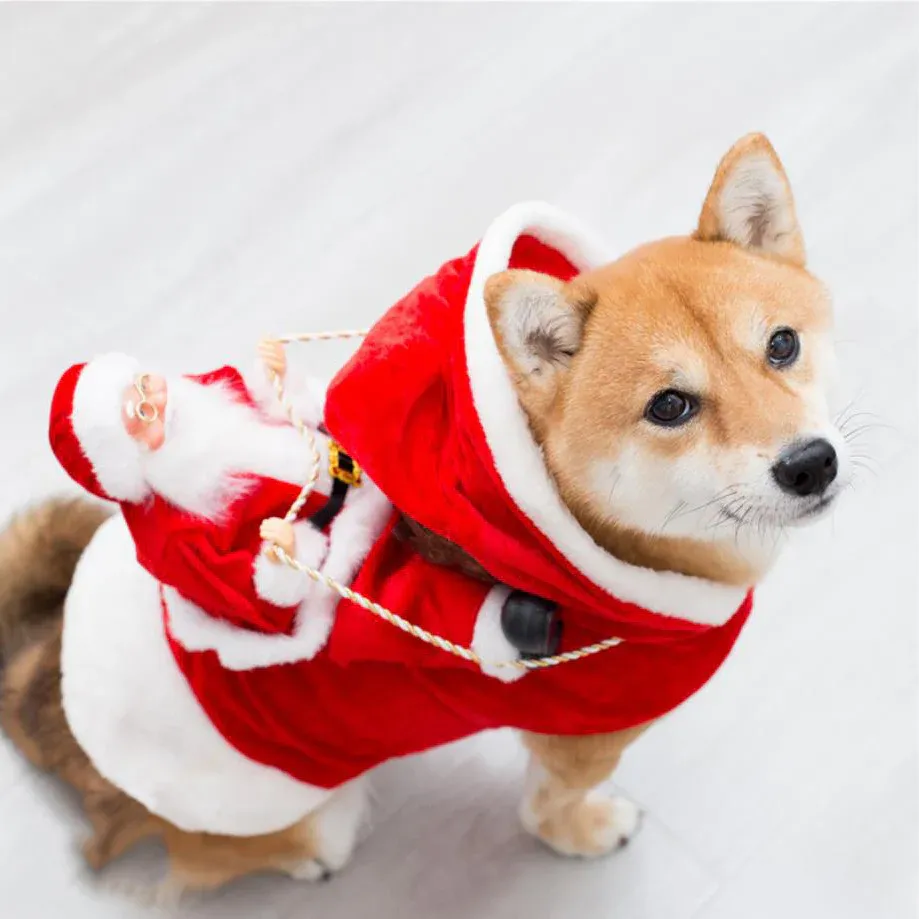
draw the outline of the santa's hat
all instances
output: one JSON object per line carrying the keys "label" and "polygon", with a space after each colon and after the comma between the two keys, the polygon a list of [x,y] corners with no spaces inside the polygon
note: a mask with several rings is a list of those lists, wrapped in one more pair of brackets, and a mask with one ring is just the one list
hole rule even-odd
{"label": "santa's hat", "polygon": [[141,469],[141,447],[128,434],[123,425],[123,391],[139,375],[140,367],[136,360],[125,355],[116,353],[97,358],[88,363],[75,365],[68,369],[59,381],[53,397],[49,430],[49,437],[53,453],[78,484],[98,497],[111,500],[137,502],[143,499],[148,490]]}

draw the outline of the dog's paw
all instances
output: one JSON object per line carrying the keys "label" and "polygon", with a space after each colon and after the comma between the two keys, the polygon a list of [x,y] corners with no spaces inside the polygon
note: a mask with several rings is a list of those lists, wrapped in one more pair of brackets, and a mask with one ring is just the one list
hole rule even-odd
{"label": "dog's paw", "polygon": [[319,861],[315,859],[304,859],[294,862],[284,868],[284,872],[290,877],[296,880],[315,882],[327,879],[330,875],[329,870]]}
{"label": "dog's paw", "polygon": [[108,860],[107,853],[104,853],[100,844],[96,837],[92,837],[83,841],[80,847],[81,854],[86,866],[94,872],[99,872],[104,867]]}
{"label": "dog's paw", "polygon": [[574,857],[594,858],[609,854],[625,846],[640,827],[642,814],[640,808],[628,799],[609,796],[595,789],[582,799],[567,805],[548,816],[541,817],[526,800],[521,807],[521,820],[525,829],[559,854]]}

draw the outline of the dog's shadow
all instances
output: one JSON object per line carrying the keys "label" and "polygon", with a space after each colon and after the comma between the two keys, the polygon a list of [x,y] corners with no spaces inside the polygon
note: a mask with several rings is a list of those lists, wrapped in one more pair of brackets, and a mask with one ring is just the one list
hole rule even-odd
{"label": "dog's shadow", "polygon": [[[638,853],[628,849],[600,862],[560,859],[521,829],[516,815],[527,760],[513,732],[499,731],[382,766],[372,777],[373,799],[371,823],[350,864],[329,880],[313,884],[268,874],[245,877],[211,894],[187,894],[177,903],[160,905],[154,912],[178,918],[323,915],[362,919],[408,919],[412,917],[515,919],[525,911],[544,917],[570,916],[573,893],[578,902],[601,904],[620,875],[628,872]],[[98,875],[83,868],[79,883],[93,898],[122,899],[126,917],[138,906],[157,906],[153,893],[166,868],[163,846],[153,842],[140,844]],[[79,818],[79,807],[61,787],[47,790]]]}

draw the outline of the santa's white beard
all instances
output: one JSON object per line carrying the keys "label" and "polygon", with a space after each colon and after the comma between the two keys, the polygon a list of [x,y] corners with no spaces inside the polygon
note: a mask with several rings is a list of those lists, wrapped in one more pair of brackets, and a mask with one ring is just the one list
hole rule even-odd
{"label": "santa's white beard", "polygon": [[263,418],[249,405],[237,401],[229,388],[220,384],[204,385],[185,378],[167,380],[167,403],[164,444],[157,450],[143,452],[141,460],[143,474],[150,488],[172,504],[204,518],[217,520],[232,502],[248,489],[257,485],[250,476],[269,477],[299,485],[306,481],[310,466],[310,455],[304,440],[290,425],[273,423]]}

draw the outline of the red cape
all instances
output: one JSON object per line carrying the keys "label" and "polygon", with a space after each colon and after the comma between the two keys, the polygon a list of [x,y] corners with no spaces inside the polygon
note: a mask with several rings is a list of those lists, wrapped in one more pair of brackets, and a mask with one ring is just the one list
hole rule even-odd
{"label": "red cape", "polygon": [[[212,652],[192,653],[172,641],[175,656],[205,710],[226,738],[250,758],[278,767],[305,782],[330,788],[391,757],[412,753],[489,728],[510,726],[551,735],[614,732],[658,717],[685,700],[709,679],[728,654],[749,614],[753,594],[689,577],[637,568],[611,558],[590,539],[561,503],[535,446],[490,332],[481,294],[488,276],[507,267],[533,268],[565,279],[608,258],[589,236],[550,207],[527,205],[507,211],[468,255],[444,265],[387,312],[328,389],[325,425],[400,510],[464,548],[500,582],[559,602],[564,623],[563,651],[617,634],[625,643],[591,658],[532,673],[508,685],[398,630],[351,603],[340,602],[329,645],[311,661],[242,672],[224,671]],[[425,604],[429,567],[387,530],[376,542],[353,584],[356,590],[414,621],[413,608],[423,614],[424,626],[456,641],[468,640],[469,623],[444,604]],[[437,595],[461,597],[479,589],[461,574],[439,569]]]}

